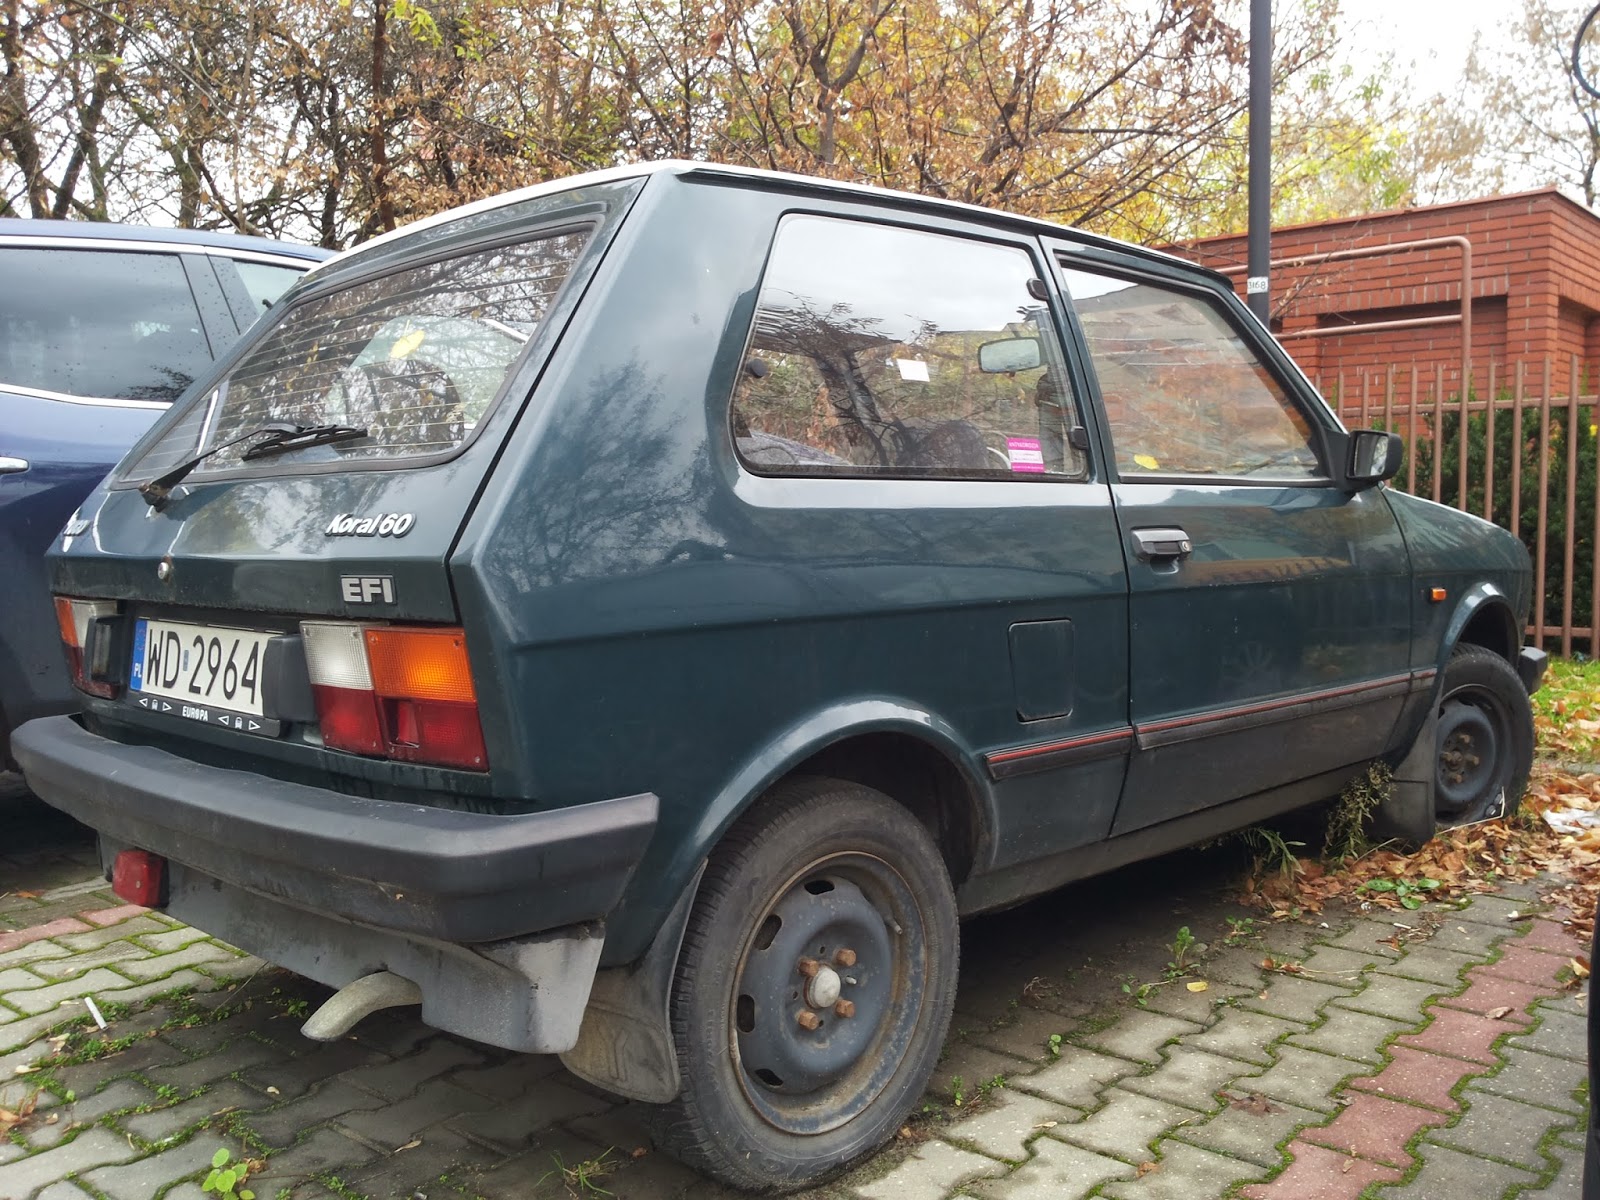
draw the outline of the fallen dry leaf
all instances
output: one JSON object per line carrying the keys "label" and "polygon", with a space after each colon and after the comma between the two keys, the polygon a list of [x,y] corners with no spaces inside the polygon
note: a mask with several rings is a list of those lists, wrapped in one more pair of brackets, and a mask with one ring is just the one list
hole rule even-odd
{"label": "fallen dry leaf", "polygon": [[1138,1165],[1136,1169],[1136,1177],[1141,1177],[1159,1170],[1159,1164],[1153,1161],[1146,1161]]}
{"label": "fallen dry leaf", "polygon": [[1200,980],[1187,982],[1186,987],[1188,991],[1197,993],[1207,991],[1209,986],[1208,981]]}
{"label": "fallen dry leaf", "polygon": [[649,1147],[641,1146],[633,1149],[630,1153],[630,1157],[637,1159],[644,1157],[649,1153]]}
{"label": "fallen dry leaf", "polygon": [[1511,1006],[1499,1006],[1490,1010],[1485,1014],[1489,1019],[1496,1020],[1503,1019],[1513,1011]]}
{"label": "fallen dry leaf", "polygon": [[397,1147],[393,1153],[398,1153],[415,1148],[423,1144],[421,1138],[416,1138],[403,1145]]}
{"label": "fallen dry leaf", "polygon": [[1226,1093],[1220,1093],[1221,1097],[1226,1099],[1230,1106],[1250,1113],[1254,1115],[1263,1116],[1280,1110],[1263,1095],[1255,1092],[1244,1095],[1237,1095]]}
{"label": "fallen dry leaf", "polygon": [[1572,968],[1575,975],[1579,978],[1586,978],[1590,976],[1591,972],[1591,965],[1586,958],[1580,956],[1569,959],[1569,963]]}
{"label": "fallen dry leaf", "polygon": [[1351,1158],[1346,1158],[1340,1167],[1341,1174],[1348,1173],[1351,1169],[1354,1160]]}

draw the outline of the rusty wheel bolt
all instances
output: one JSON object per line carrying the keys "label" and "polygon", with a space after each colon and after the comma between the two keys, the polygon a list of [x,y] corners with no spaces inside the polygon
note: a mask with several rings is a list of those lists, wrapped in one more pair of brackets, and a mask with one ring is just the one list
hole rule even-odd
{"label": "rusty wheel bolt", "polygon": [[799,973],[808,978],[814,978],[818,973],[822,966],[814,959],[808,958],[802,958],[798,964],[798,968]]}
{"label": "rusty wheel bolt", "polygon": [[835,964],[841,967],[853,967],[857,961],[856,951],[846,948],[837,950],[834,957]]}
{"label": "rusty wheel bolt", "polygon": [[841,999],[835,1003],[833,1011],[837,1017],[844,1018],[849,1018],[853,1017],[855,1010],[855,1006],[853,1002],[847,999]]}
{"label": "rusty wheel bolt", "polygon": [[808,1031],[813,1031],[820,1027],[821,1023],[820,1018],[812,1011],[807,1009],[799,1011],[796,1015],[797,1024],[802,1028]]}

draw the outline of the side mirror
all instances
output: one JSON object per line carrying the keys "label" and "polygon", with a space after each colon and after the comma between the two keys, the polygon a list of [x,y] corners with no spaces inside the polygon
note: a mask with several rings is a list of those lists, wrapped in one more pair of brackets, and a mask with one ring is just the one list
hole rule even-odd
{"label": "side mirror", "polygon": [[1038,368],[1042,362],[1039,340],[1032,337],[1020,337],[993,341],[980,344],[978,354],[980,370],[985,373],[1011,373]]}
{"label": "side mirror", "polygon": [[1343,483],[1349,491],[1363,490],[1387,480],[1396,474],[1403,462],[1404,446],[1399,434],[1376,430],[1360,430],[1349,433]]}

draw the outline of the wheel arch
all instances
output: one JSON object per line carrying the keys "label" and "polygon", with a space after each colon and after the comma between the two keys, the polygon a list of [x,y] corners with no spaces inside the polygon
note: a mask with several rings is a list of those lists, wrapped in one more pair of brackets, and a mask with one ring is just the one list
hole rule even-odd
{"label": "wheel arch", "polygon": [[1479,583],[1467,591],[1453,613],[1442,644],[1438,662],[1441,669],[1459,645],[1469,644],[1481,646],[1514,663],[1522,643],[1510,599],[1493,583]]}

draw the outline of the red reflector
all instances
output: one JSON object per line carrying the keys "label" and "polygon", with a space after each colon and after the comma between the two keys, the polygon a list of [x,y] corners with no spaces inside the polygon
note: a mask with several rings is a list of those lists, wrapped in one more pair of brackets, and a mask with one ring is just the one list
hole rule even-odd
{"label": "red reflector", "polygon": [[388,753],[393,759],[453,767],[481,770],[486,768],[486,753],[476,704],[388,698],[383,704],[389,738]]}
{"label": "red reflector", "polygon": [[128,902],[152,908],[159,905],[164,885],[165,858],[144,850],[125,850],[118,853],[113,863],[112,886],[115,894]]}
{"label": "red reflector", "polygon": [[314,685],[312,689],[317,710],[319,724],[324,744],[331,748],[362,754],[381,756],[385,754],[385,744],[380,728],[377,699],[372,692],[364,690]]}

